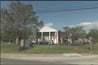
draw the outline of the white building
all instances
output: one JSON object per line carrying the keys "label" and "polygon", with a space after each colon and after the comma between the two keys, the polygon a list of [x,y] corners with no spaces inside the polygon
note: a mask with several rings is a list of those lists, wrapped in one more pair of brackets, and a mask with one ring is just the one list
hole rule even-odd
{"label": "white building", "polygon": [[41,40],[53,41],[55,45],[56,44],[60,42],[60,37],[59,30],[55,28],[51,27],[53,26],[48,26],[46,25],[40,29],[38,33],[38,41]]}

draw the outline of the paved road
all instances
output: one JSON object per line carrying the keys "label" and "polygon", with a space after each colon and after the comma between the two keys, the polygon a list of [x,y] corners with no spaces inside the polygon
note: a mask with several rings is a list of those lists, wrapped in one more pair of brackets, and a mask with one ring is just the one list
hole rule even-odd
{"label": "paved road", "polygon": [[2,58],[1,61],[1,65],[78,65],[76,64],[69,64],[65,63],[53,62],[47,62],[41,61],[37,61],[31,60],[33,61],[29,60],[21,60],[17,59],[19,60],[13,59]]}
{"label": "paved road", "polygon": [[45,56],[45,57],[41,55],[42,56],[38,55],[37,57],[37,55],[23,54],[2,54],[1,57],[2,58],[1,61],[1,65],[98,65],[98,55],[93,55],[79,56],[74,55],[76,56],[73,56],[72,55],[70,56],[66,55],[68,56],[52,56],[54,57],[50,56],[49,58],[49,56]]}
{"label": "paved road", "polygon": [[52,58],[48,57],[42,58],[41,56],[38,60],[38,56],[36,59],[36,57],[32,59],[30,59],[26,58],[28,59],[24,58],[19,59],[5,58],[1,58],[1,65],[98,65],[98,57],[89,57],[91,58],[88,57],[84,58],[84,57],[80,59],[80,57],[61,57],[55,58],[57,57],[50,57]]}

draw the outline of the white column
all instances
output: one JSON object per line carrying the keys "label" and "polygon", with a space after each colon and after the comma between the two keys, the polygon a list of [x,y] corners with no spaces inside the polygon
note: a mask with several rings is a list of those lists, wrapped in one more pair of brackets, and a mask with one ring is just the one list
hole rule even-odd
{"label": "white column", "polygon": [[55,45],[57,42],[57,35],[55,31],[55,36],[54,41]]}
{"label": "white column", "polygon": [[58,36],[58,31],[56,32],[57,36],[57,43],[59,43],[59,37],[58,39],[59,34]]}
{"label": "white column", "polygon": [[55,40],[56,39],[55,43],[58,43],[58,31],[55,32],[55,38],[56,36]]}
{"label": "white column", "polygon": [[51,33],[49,31],[49,39],[50,41],[50,37]]}
{"label": "white column", "polygon": [[41,32],[41,40],[43,40],[43,32]]}

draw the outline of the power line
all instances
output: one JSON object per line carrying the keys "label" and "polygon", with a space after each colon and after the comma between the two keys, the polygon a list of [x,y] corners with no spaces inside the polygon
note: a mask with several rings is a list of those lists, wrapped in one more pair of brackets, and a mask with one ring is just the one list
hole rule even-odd
{"label": "power line", "polygon": [[49,11],[40,11],[36,13],[43,13],[56,12],[61,12],[72,11],[85,10],[94,9],[98,9],[98,7],[89,7],[85,8],[80,8],[68,9],[59,10]]}

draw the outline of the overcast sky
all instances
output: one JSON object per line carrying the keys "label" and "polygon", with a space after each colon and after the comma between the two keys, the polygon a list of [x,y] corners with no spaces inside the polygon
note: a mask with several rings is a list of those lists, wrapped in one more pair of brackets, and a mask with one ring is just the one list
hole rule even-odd
{"label": "overcast sky", "polygon": [[[85,8],[94,7],[98,7],[98,1],[21,1],[22,3],[27,4],[32,4],[33,6],[34,11],[36,12],[39,17],[39,20],[45,21],[43,22],[48,25],[52,25],[57,28],[60,29],[61,29],[65,26],[76,26],[80,25],[85,27],[87,29],[94,28],[98,28],[98,8],[96,9],[81,10],[71,11],[65,11],[61,12],[63,11],[57,12],[53,12],[43,13],[39,13],[37,12],[46,11],[54,11],[63,10],[74,9]],[[1,4],[1,8],[8,8],[8,5],[12,2],[10,1],[2,1]]]}

